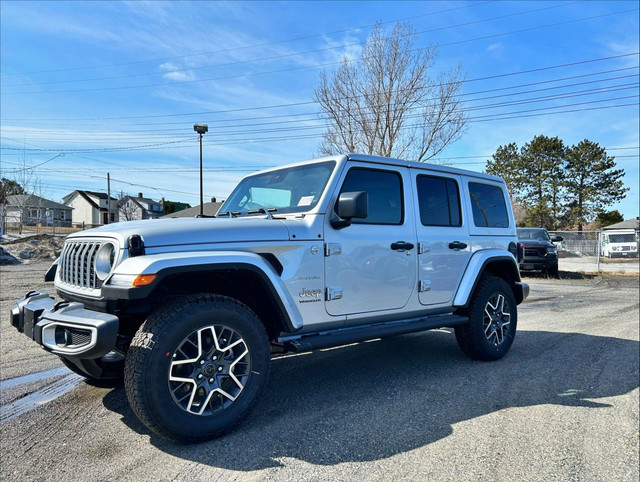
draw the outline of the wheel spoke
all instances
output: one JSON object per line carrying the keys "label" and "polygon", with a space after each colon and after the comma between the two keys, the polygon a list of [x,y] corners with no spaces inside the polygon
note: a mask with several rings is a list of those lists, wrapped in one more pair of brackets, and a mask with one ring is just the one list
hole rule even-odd
{"label": "wheel spoke", "polygon": [[503,343],[510,321],[510,317],[509,306],[504,295],[501,292],[488,299],[484,309],[483,327],[485,336],[489,342],[496,346]]}
{"label": "wheel spoke", "polygon": [[176,348],[169,369],[169,389],[174,402],[185,411],[197,415],[211,415],[230,406],[242,392],[250,374],[250,361],[249,352],[246,342],[234,329],[221,325],[211,325],[199,329],[188,335]]}

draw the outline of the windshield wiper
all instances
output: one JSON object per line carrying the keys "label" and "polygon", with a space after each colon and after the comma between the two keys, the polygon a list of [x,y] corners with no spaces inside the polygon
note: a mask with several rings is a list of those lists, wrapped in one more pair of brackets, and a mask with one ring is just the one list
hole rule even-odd
{"label": "windshield wiper", "polygon": [[266,214],[268,219],[272,219],[274,217],[270,214],[273,212],[277,212],[277,208],[267,208],[269,209],[262,208],[258,208],[260,209],[249,210],[245,213],[250,214]]}
{"label": "windshield wiper", "polygon": [[234,211],[228,212],[230,211],[224,211],[226,212],[221,212],[217,213],[216,217],[225,216],[232,217],[236,217],[242,214],[241,213],[240,211]]}

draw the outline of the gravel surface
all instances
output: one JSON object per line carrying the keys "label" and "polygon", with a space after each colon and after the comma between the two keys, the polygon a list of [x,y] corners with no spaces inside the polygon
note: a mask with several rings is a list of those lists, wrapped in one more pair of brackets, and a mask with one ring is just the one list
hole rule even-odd
{"label": "gravel surface", "polygon": [[[385,480],[559,480],[609,480],[637,482],[639,471],[639,278],[608,276],[555,280],[533,276],[525,279],[532,285],[530,299],[519,307],[519,330],[509,355],[497,362],[485,363],[469,360],[458,349],[451,330],[438,330],[299,355],[288,355],[273,360],[272,374],[264,397],[241,427],[223,438],[198,445],[175,445],[149,432],[133,415],[122,387],[94,387],[56,370],[62,363],[19,334],[5,321],[11,304],[30,289],[53,289],[41,281],[48,263],[0,267],[1,310],[3,321],[0,330],[0,413],[4,418],[22,400],[31,401],[49,387],[51,400],[1,423],[0,478],[8,480]],[[23,379],[14,378],[48,370],[44,375]]]}

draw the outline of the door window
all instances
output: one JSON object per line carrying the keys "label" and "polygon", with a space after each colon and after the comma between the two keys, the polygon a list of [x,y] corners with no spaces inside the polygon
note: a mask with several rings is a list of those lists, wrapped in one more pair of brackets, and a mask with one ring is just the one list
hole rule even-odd
{"label": "door window", "polygon": [[450,226],[457,227],[461,226],[461,217],[460,210],[459,191],[457,183],[451,179],[423,175],[419,175],[416,179],[421,223],[425,226]]}
{"label": "door window", "polygon": [[403,218],[404,214],[401,176],[398,172],[360,168],[352,168],[347,174],[340,193],[364,191],[368,193],[368,217],[360,219],[352,219],[353,224],[377,224],[398,225],[403,224]]}

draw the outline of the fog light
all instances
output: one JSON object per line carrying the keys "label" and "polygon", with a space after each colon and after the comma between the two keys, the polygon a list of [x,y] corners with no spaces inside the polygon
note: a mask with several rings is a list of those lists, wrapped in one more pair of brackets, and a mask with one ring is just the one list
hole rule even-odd
{"label": "fog light", "polygon": [[58,325],[55,328],[54,336],[55,338],[55,344],[60,347],[65,347],[68,343],[68,339],[66,330],[62,326]]}

